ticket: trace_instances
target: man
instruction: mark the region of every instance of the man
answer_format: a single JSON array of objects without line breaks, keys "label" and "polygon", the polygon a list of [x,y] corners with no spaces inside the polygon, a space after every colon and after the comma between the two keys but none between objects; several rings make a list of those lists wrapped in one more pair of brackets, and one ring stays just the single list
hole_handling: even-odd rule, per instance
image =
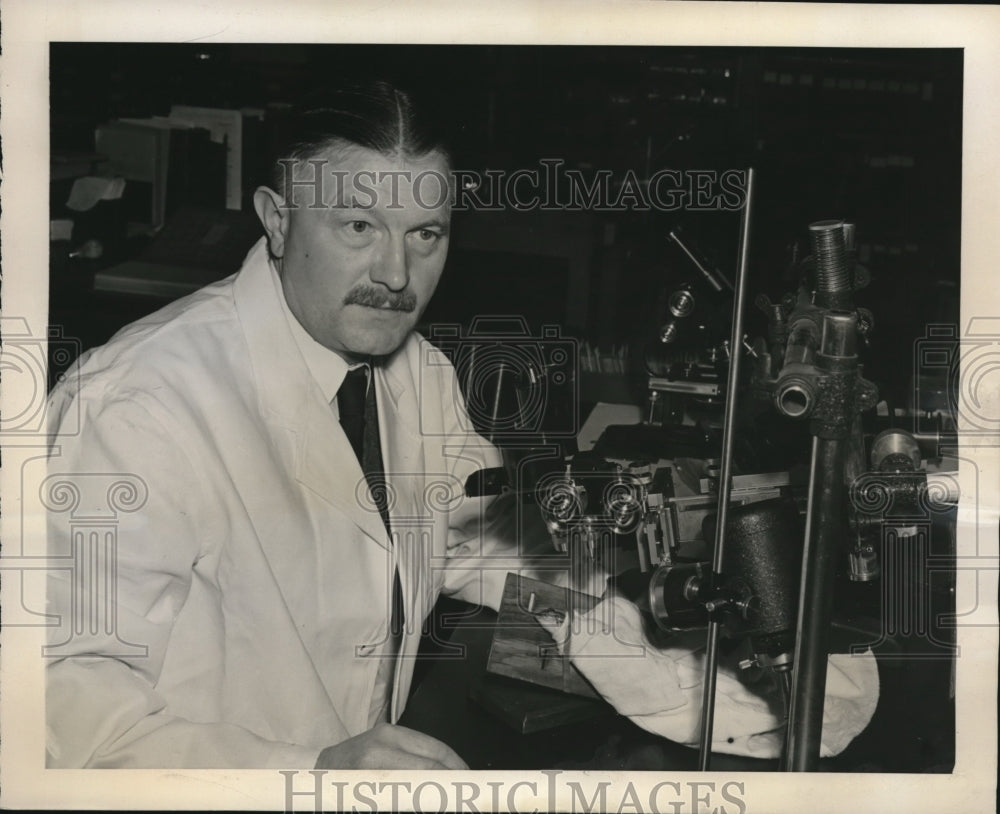
[{"label": "man", "polygon": [[[234,275],[125,328],[105,346],[90,352],[49,400],[54,436],[48,485],[69,484],[84,505],[94,475],[121,474],[142,496],[117,515],[116,576],[106,590],[88,587],[67,570],[50,581],[50,608],[62,621],[48,653],[48,763],[52,767],[464,768],[449,746],[395,724],[407,697],[422,622],[440,593],[497,607],[505,571],[518,563],[510,514],[463,494],[468,475],[499,463],[498,451],[469,429],[453,369],[412,331],[441,277],[449,240],[448,152],[406,94],[382,82],[332,92],[327,105],[302,117],[305,136],[278,161],[274,185],[256,190],[254,204],[266,234]],[[65,513],[49,517],[51,553],[85,558],[86,542],[74,539]],[[84,607],[113,607],[114,635],[72,621]],[[66,416],[80,414],[79,434],[63,431]]]}]

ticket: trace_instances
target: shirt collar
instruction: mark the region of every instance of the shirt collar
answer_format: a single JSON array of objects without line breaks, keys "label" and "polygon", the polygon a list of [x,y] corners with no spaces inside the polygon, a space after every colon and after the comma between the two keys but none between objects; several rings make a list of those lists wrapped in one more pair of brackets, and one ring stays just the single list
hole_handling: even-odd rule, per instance
[{"label": "shirt collar", "polygon": [[287,321],[295,342],[303,358],[310,373],[328,402],[333,402],[343,382],[348,370],[368,365],[364,363],[350,365],[341,356],[317,342],[305,329],[291,311],[287,304],[279,276],[273,262],[269,263],[279,303]]}]

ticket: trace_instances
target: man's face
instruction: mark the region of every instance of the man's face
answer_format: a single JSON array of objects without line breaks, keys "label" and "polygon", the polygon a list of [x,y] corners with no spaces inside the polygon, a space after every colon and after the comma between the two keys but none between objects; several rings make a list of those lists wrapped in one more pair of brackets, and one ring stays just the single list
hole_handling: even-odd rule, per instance
[{"label": "man's face", "polygon": [[[313,338],[349,361],[391,353],[401,345],[422,314],[439,281],[447,255],[451,197],[446,182],[449,167],[444,156],[436,152],[417,158],[391,157],[354,145],[332,148],[297,167],[293,199],[280,220],[277,235],[269,228],[270,249],[276,257],[283,289],[290,310]],[[320,196],[313,185],[300,182],[321,178]]]}]

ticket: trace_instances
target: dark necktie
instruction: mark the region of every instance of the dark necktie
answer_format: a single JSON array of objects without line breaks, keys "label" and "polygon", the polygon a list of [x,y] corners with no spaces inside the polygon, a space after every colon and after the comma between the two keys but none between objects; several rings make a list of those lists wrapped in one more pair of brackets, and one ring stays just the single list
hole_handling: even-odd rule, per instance
[{"label": "dark necktie", "polygon": [[[348,371],[337,395],[340,422],[361,465],[374,502],[378,509],[387,531],[390,532],[390,523],[383,460],[382,461],[375,385],[369,383],[369,367],[361,366]],[[397,651],[403,623],[403,607],[401,585],[397,570],[394,576],[390,625],[391,648],[393,653]]]},{"label": "dark necktie", "polygon": [[386,529],[390,529],[384,470],[381,451],[375,388],[368,383],[369,369],[366,365],[348,371],[337,396],[341,424],[350,442],[368,483],[373,500],[379,511]]}]

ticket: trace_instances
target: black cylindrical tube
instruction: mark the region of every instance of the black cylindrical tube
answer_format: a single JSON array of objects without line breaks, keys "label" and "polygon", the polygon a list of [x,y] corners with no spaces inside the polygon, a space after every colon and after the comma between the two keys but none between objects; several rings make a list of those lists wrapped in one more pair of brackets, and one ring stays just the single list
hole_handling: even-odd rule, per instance
[{"label": "black cylindrical tube", "polygon": [[[731,508],[728,522],[727,539],[723,569],[727,586],[744,585],[753,597],[753,607],[747,619],[735,617],[727,623],[728,632],[735,636],[749,635],[753,654],[774,657],[793,650],[796,624],[803,538],[802,523],[794,502],[789,499],[777,498]],[[708,515],[703,522],[703,536],[707,539],[715,538],[716,516]]]},{"label": "black cylindrical tube", "polygon": [[792,684],[792,690],[786,748],[788,771],[816,771],[821,741],[830,627],[833,602],[833,583],[840,546],[845,538],[845,491],[842,482],[847,440],[814,438],[809,507],[807,516]]},{"label": "black cylindrical tube", "polygon": [[821,354],[827,358],[842,359],[850,359],[856,356],[857,350],[857,315],[853,313],[829,313],[824,315],[821,329],[820,342]]}]

